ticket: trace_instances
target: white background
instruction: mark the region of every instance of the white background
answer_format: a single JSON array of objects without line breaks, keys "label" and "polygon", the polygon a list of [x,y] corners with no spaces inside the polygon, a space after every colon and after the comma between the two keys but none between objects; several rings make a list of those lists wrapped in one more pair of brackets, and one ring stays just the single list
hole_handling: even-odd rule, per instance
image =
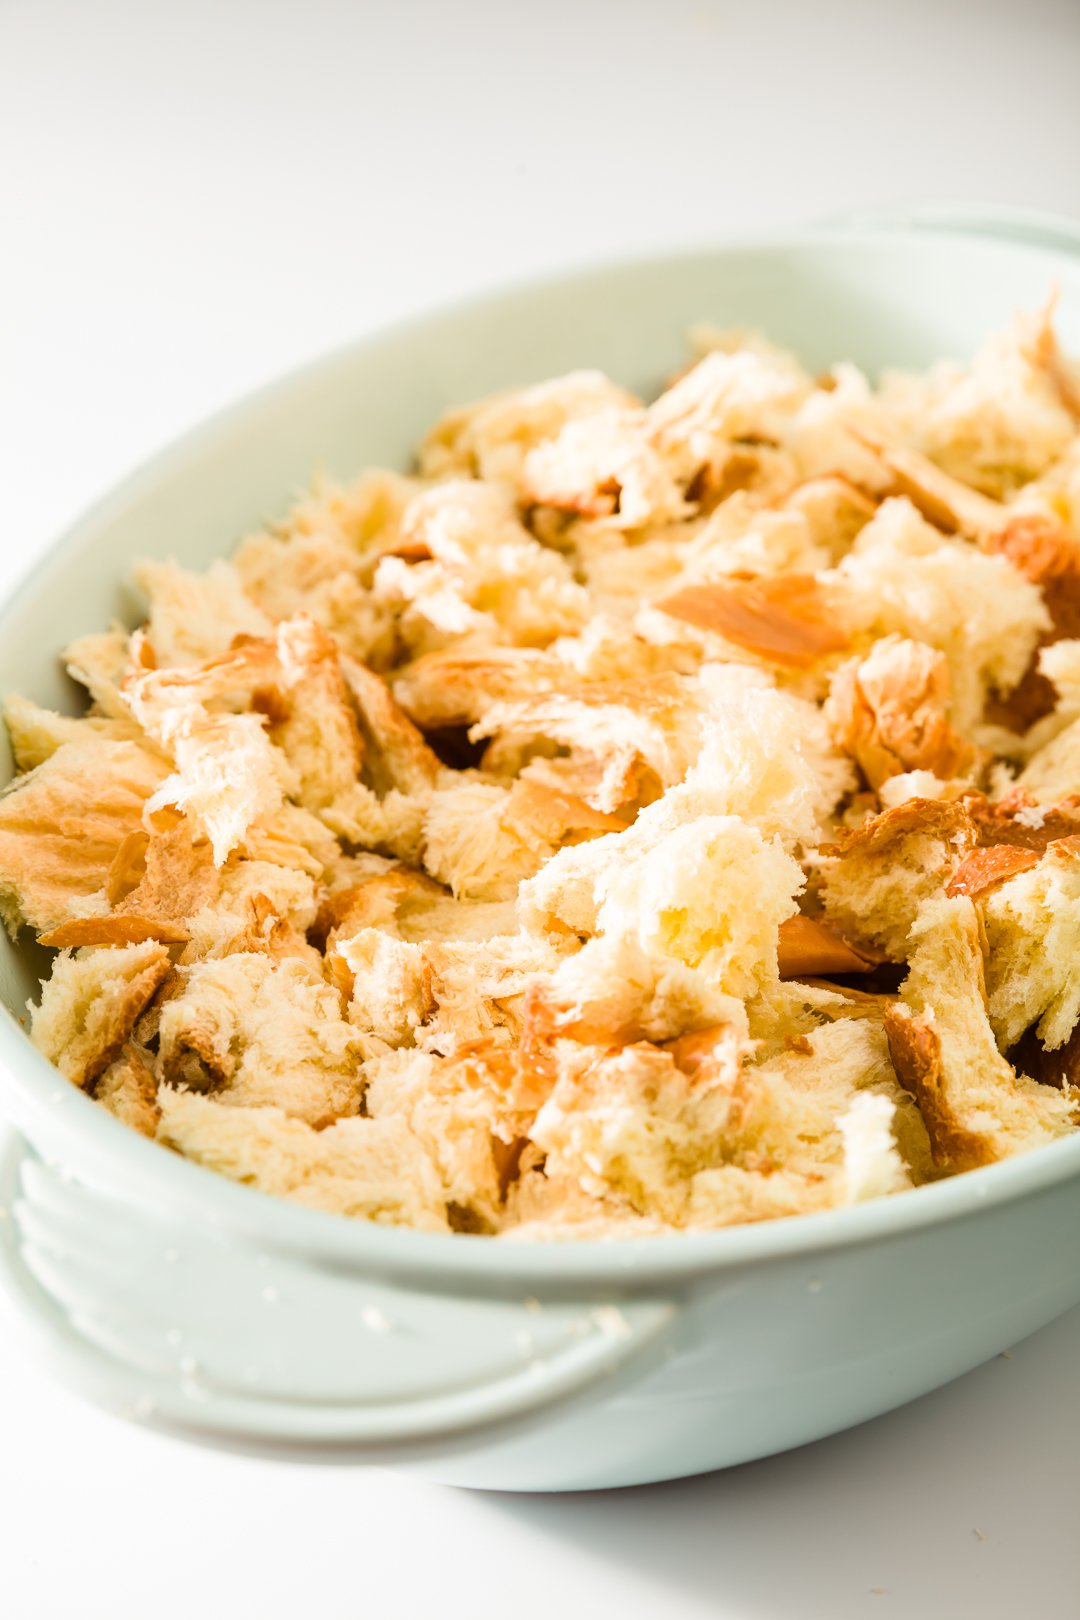
[{"label": "white background", "polygon": [[[395,5],[343,0],[0,1],[0,589],[88,502],[169,437],[265,378],[367,328],[461,292],[572,261],[870,206],[917,201],[1003,203],[1080,213],[1080,7],[1075,0],[706,3],[702,0],[405,0]],[[0,1351],[0,1609],[7,1620],[168,1620],[238,1611],[262,1620],[437,1616],[442,1620],[595,1615],[817,1620],[886,1615],[938,1620],[1080,1614],[1076,1516],[1080,1493],[1080,1312],[904,1412],[792,1455],[682,1485],[552,1500],[467,1495],[384,1474],[278,1465],[197,1452],[86,1409],[45,1382],[14,1344]]]}]

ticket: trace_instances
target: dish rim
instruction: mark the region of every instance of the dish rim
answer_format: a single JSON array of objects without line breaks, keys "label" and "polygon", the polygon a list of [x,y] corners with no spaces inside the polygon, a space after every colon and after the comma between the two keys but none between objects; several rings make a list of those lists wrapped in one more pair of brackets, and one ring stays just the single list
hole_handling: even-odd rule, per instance
[{"label": "dish rim", "polygon": [[[567,1237],[518,1241],[464,1233],[433,1233],[310,1209],[229,1179],[141,1137],[68,1082],[35,1048],[15,1015],[4,1005],[0,1019],[0,1084],[11,1122],[65,1169],[91,1170],[86,1183],[108,1195],[147,1201],[157,1216],[179,1216],[252,1244],[358,1275],[378,1273],[450,1292],[462,1281],[478,1285],[605,1284],[628,1287],[818,1254],[879,1240],[895,1239],[1012,1203],[1080,1175],[1080,1132],[1010,1159],[864,1204],[722,1228],[629,1237]],[[743,234],[719,241],[587,261],[491,287],[415,312],[347,341],[277,375],[210,414],[119,479],[36,558],[0,603],[0,636],[4,635],[53,570],[86,546],[117,516],[206,451],[261,407],[362,360],[365,354],[489,307],[635,270],[655,270],[764,251],[792,252],[843,241],[854,247],[912,244],[914,220],[901,217],[894,226],[829,225]],[[1041,256],[1060,267],[1064,250],[1037,239],[1026,241],[1011,232],[985,241],[997,253]],[[920,227],[933,236],[978,237],[970,225],[945,219]]]}]

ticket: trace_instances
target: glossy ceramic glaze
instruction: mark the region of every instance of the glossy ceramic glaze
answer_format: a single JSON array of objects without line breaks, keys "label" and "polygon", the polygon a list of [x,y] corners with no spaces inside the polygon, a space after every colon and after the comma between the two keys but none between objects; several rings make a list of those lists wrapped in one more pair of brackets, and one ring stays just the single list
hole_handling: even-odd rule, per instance
[{"label": "glossy ceramic glaze", "polygon": [[[20,1024],[40,966],[33,949],[0,944],[0,1099],[14,1126],[0,1172],[0,1274],[19,1321],[63,1377],[119,1411],[202,1440],[322,1458],[397,1464],[465,1485],[544,1490],[627,1484],[701,1471],[787,1448],[883,1412],[964,1372],[1080,1299],[1073,1235],[1080,1215],[1080,1139],[874,1205],[726,1232],[628,1241],[533,1245],[377,1228],[293,1207],[228,1183],[134,1135],[64,1082],[31,1047]],[[438,314],[345,350],[239,406],[152,464],[82,522],[34,573],[0,615],[0,686],[70,710],[78,701],[55,656],[70,637],[132,613],[122,583],[135,556],[171,556],[196,568],[228,550],[245,530],[280,510],[318,467],[344,478],[368,463],[405,464],[411,445],[444,407],[499,387],[592,365],[647,393],[677,364],[690,323],[753,324],[794,347],[812,371],[847,355],[870,371],[967,353],[1017,308],[1035,306],[1060,283],[1062,339],[1080,349],[1080,271],[1069,227],[1053,221],[987,222],[977,217],[864,223],[579,273]]]}]

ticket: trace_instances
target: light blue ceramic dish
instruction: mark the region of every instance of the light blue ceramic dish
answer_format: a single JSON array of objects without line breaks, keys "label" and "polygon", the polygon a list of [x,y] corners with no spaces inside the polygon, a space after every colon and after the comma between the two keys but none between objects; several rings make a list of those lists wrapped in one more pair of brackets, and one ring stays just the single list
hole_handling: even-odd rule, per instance
[{"label": "light blue ceramic dish", "polygon": [[[693,1473],[781,1450],[877,1415],[962,1373],[1080,1300],[1080,1138],[875,1205],[712,1234],[541,1247],[377,1228],[299,1209],[231,1184],[140,1139],[63,1081],[30,1046],[19,1020],[36,985],[35,962],[5,941],[0,946],[0,1096],[14,1126],[0,1171],[0,1273],[20,1324],[65,1379],[118,1410],[195,1438],[298,1455],[398,1464],[459,1484],[544,1490],[627,1484]],[[442,408],[499,387],[594,365],[641,391],[653,389],[681,354],[685,327],[697,321],[757,325],[797,350],[812,370],[847,355],[869,370],[968,352],[1016,308],[1034,306],[1059,282],[1063,340],[1080,349],[1080,233],[1055,221],[922,218],[859,223],[573,274],[435,315],[344,350],[231,410],[144,470],[77,526],[23,585],[0,616],[0,685],[65,708],[77,702],[54,656],[65,641],[126,611],[121,584],[135,555],[168,556],[202,567],[285,502],[319,465],[345,477],[368,463],[398,464]]]}]

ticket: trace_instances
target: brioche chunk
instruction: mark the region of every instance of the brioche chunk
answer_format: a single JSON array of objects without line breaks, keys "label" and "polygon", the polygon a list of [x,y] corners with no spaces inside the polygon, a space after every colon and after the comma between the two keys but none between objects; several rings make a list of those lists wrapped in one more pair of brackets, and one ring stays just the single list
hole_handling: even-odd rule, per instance
[{"label": "brioche chunk", "polygon": [[145,809],[167,773],[167,764],[157,753],[137,743],[93,737],[64,743],[30,773],[18,779],[0,801],[0,914],[11,932],[24,923],[41,932],[69,919],[107,910],[103,889],[113,863],[129,835],[140,829]]},{"label": "brioche chunk", "polygon": [[129,1037],[137,1019],[170,970],[168,949],[154,941],[61,954],[30,1018],[34,1042],[70,1081],[81,1087],[89,1087],[108,1066]]},{"label": "brioche chunk", "polygon": [[987,972],[990,1018],[1000,1044],[1007,1048],[1017,1041],[1027,1027],[1037,1022],[1037,1034],[1044,1047],[1051,1050],[1063,1047],[1080,1020],[1080,839],[1074,835],[1051,843],[1041,859],[1036,858],[985,897],[984,914],[989,951]]},{"label": "brioche chunk", "polygon": [[173,1082],[218,1091],[224,1101],[246,1107],[271,1102],[291,1116],[318,1127],[359,1109],[361,1091],[354,1051],[354,1033],[342,1016],[338,992],[314,979],[302,961],[275,961],[267,954],[242,950],[218,960],[204,960],[182,970],[182,989],[161,1008],[160,1051],[163,1076]]},{"label": "brioche chunk", "polygon": [[821,853],[821,894],[827,917],[858,946],[880,951],[893,960],[906,960],[912,928],[922,902],[944,893],[963,860],[976,843],[977,836],[966,809],[960,804],[913,798],[866,821],[859,829],[843,833],[838,843]]},{"label": "brioche chunk", "polygon": [[930,1138],[935,1164],[946,1171],[992,1162],[1062,1134],[1072,1127],[1075,1105],[1070,1098],[1015,1073],[998,1050],[986,1009],[982,932],[972,900],[959,896],[927,900],[911,930],[915,947],[900,1003],[886,1013],[886,1027],[897,1076],[918,1102]]},{"label": "brioche chunk", "polygon": [[894,1195],[1052,1140],[1080,1123],[1080,368],[1057,347],[1050,303],[963,363],[873,380],[843,360],[817,378],[760,333],[704,327],[658,396],[643,398],[593,369],[510,388],[445,413],[421,441],[412,473],[373,468],[343,485],[321,478],[288,511],[201,573],[160,558],[134,564],[144,624],[84,635],[62,655],[88,706],[69,715],[13,693],[3,700],[16,775],[0,799],[0,918],[56,954],[30,1019],[33,1041],[65,1076],[131,1129],[242,1184],[333,1215],[504,1241],[641,1236],[798,1216]]},{"label": "brioche chunk", "polygon": [[231,1178],[315,1209],[430,1230],[445,1229],[447,1224],[437,1173],[403,1119],[377,1120],[345,1118],[320,1131],[276,1106],[232,1107],[192,1091],[162,1086],[158,1095],[161,1116],[157,1139],[192,1160]]}]

